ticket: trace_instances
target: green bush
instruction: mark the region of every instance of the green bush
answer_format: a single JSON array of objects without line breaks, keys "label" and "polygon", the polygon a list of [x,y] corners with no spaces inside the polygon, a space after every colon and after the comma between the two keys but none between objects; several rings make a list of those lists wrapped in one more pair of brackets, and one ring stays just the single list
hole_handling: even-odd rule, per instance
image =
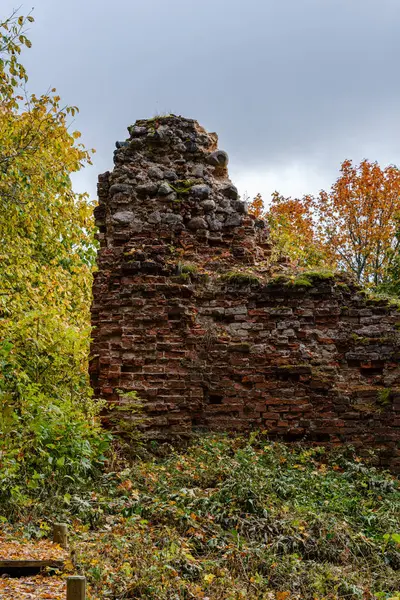
[{"label": "green bush", "polygon": [[87,375],[87,363],[85,359],[89,337],[77,329],[57,320],[54,315],[43,311],[29,314],[8,329],[9,337],[0,343],[0,512],[10,519],[22,516],[27,510],[43,514],[67,506],[74,495],[79,495],[99,474],[103,465],[110,438],[109,434],[102,431],[97,418],[101,404],[92,400]]}]

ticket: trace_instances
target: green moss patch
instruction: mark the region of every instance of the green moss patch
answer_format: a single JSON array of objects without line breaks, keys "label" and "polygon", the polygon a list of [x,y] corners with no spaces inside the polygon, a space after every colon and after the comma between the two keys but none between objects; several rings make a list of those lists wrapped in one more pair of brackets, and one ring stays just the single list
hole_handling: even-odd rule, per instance
[{"label": "green moss patch", "polygon": [[231,271],[222,275],[221,279],[226,282],[230,284],[239,285],[260,285],[260,279],[254,273],[250,272]]}]

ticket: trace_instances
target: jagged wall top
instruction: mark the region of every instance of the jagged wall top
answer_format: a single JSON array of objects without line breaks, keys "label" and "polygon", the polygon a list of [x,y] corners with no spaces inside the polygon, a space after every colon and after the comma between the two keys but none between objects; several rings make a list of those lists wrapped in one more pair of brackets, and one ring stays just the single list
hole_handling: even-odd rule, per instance
[{"label": "jagged wall top", "polygon": [[128,129],[130,136],[128,140],[116,143],[117,148],[114,153],[114,170],[99,177],[99,206],[95,212],[101,245],[109,247],[124,246],[132,242],[135,247],[140,239],[152,237],[153,241],[174,236],[187,246],[189,238],[196,238],[196,245],[202,244],[216,248],[220,246],[228,248],[235,261],[244,259],[250,263],[254,261],[261,238],[265,235],[265,225],[247,214],[246,203],[240,199],[237,189],[229,179],[227,170],[228,154],[217,147],[218,139],[216,133],[208,133],[195,120],[172,115],[146,120],[139,120]]}]

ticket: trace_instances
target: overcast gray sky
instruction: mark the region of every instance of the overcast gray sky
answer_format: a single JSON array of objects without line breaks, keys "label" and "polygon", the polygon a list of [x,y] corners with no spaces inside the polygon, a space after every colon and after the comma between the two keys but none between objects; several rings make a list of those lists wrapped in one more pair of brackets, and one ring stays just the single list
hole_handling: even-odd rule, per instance
[{"label": "overcast gray sky", "polygon": [[[150,118],[158,112],[169,112],[195,118],[209,130],[219,133],[220,146],[230,154],[230,175],[243,194],[246,190],[251,197],[260,191],[266,200],[275,188],[285,195],[301,195],[329,187],[337,176],[340,163],[346,158],[378,160],[382,164],[400,164],[400,0],[28,0],[23,1],[21,12],[28,12],[33,3],[35,21],[29,34],[34,46],[23,56],[30,75],[30,89],[38,93],[55,85],[64,102],[78,105],[81,111],[75,123],[86,144],[97,149],[93,165],[75,179],[76,187],[94,194],[97,174],[111,167],[115,139],[126,139],[126,127],[138,118]],[[0,16],[4,17],[21,2],[1,0]]]}]

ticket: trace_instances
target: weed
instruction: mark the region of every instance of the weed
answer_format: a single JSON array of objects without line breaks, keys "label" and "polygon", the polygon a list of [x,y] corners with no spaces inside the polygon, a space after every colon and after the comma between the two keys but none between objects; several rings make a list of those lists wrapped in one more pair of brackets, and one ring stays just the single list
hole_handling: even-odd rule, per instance
[{"label": "weed", "polygon": [[197,182],[197,180],[177,180],[173,183],[169,183],[170,187],[179,195],[188,195],[191,189]]},{"label": "weed", "polygon": [[198,268],[197,265],[191,264],[182,264],[181,267],[181,272],[187,274],[195,274],[198,272]]},{"label": "weed", "polygon": [[382,406],[386,406],[390,404],[391,395],[392,391],[391,388],[385,388],[383,389],[378,391],[378,403],[382,405]]}]

